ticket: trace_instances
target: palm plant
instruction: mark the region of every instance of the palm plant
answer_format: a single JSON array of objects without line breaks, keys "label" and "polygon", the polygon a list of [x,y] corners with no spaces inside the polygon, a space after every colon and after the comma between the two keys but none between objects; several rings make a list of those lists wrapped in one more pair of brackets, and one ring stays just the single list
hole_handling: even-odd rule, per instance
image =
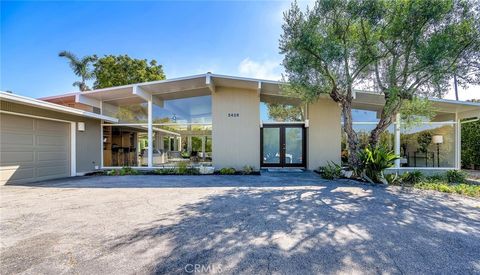
[{"label": "palm plant", "polygon": [[358,156],[362,164],[360,168],[362,178],[372,183],[376,183],[381,182],[386,183],[386,181],[383,172],[384,170],[393,166],[395,162],[399,157],[392,151],[382,146],[373,147],[368,145],[366,148],[360,151]]},{"label": "palm plant", "polygon": [[77,81],[73,83],[73,86],[78,86],[81,91],[86,91],[90,90],[85,81],[94,77],[93,73],[89,65],[97,60],[97,58],[95,55],[91,56],[86,56],[79,58],[71,52],[67,51],[63,51],[59,53],[59,57],[64,57],[68,59],[70,67],[77,76],[81,77],[81,81]]}]

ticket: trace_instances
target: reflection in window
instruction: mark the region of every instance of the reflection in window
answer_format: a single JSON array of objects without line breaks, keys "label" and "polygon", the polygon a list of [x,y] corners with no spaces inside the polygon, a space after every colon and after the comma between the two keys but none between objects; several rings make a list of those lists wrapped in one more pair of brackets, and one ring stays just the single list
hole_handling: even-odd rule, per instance
[{"label": "reflection in window", "polygon": [[[353,124],[353,128],[357,134],[359,141],[359,147],[364,149],[369,143],[370,132],[377,126],[374,124]],[[379,144],[380,145],[389,149],[393,151],[394,149],[394,125],[390,125],[385,132],[380,135]],[[342,129],[341,154],[342,165],[348,165],[348,156],[349,154],[347,140],[347,136],[345,132],[343,126]]]},{"label": "reflection in window", "polygon": [[424,123],[413,128],[401,129],[401,140],[400,144],[401,156],[401,165],[404,167],[455,167],[455,124],[434,124]]},{"label": "reflection in window", "polygon": [[304,109],[302,105],[285,104],[275,103],[270,103],[260,102],[260,111],[261,121],[266,122],[300,122],[305,120]]},{"label": "reflection in window", "polygon": [[155,105],[153,107],[153,124],[172,123],[184,124],[187,123],[200,123],[211,124],[211,96],[197,96],[199,97],[194,97],[170,100],[164,100],[163,107]]},{"label": "reflection in window", "polygon": [[274,127],[276,128],[263,128],[263,163],[278,164],[280,163],[280,128]]}]

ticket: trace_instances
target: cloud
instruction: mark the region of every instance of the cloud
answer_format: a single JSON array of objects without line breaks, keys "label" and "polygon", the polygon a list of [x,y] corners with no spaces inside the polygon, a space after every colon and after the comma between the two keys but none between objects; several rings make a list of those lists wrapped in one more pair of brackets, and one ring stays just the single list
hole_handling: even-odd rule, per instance
[{"label": "cloud", "polygon": [[262,79],[275,80],[281,80],[281,73],[282,69],[279,61],[267,60],[260,62],[255,61],[249,58],[245,58],[245,59],[241,61],[238,67],[239,74],[242,76]]}]

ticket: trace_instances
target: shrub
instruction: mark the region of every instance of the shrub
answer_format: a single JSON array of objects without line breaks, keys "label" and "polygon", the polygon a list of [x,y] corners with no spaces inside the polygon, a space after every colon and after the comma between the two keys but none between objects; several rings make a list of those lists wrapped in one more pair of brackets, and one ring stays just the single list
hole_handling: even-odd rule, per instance
[{"label": "shrub", "polygon": [[176,169],[178,174],[182,175],[187,174],[189,169],[188,170],[187,163],[185,162],[179,162],[177,167]]},{"label": "shrub", "polygon": [[254,172],[254,167],[247,165],[243,167],[243,174],[249,175],[250,174]]},{"label": "shrub", "polygon": [[382,146],[373,147],[369,146],[359,152],[359,159],[361,163],[361,167],[359,167],[363,178],[367,180],[372,183],[385,182],[385,179],[383,173],[384,170],[393,166],[395,161],[399,157],[394,154],[394,152]]},{"label": "shrub", "polygon": [[340,165],[333,162],[328,162],[326,166],[322,167],[319,169],[323,178],[331,180],[335,179],[340,178],[341,174],[342,167]]},{"label": "shrub", "polygon": [[466,174],[464,171],[458,170],[450,170],[448,171],[447,171],[445,176],[448,183],[464,183],[466,179]]},{"label": "shrub", "polygon": [[400,176],[396,173],[389,174],[385,175],[385,178],[388,183],[388,184],[393,185],[400,185],[402,182],[402,177]]},{"label": "shrub", "polygon": [[136,175],[140,174],[139,171],[136,170],[130,167],[123,167],[120,169],[113,169],[107,172],[107,175],[112,176],[119,176],[132,175]]},{"label": "shrub", "polygon": [[219,173],[222,175],[232,175],[236,173],[236,170],[233,168],[224,168],[220,169]]},{"label": "shrub", "polygon": [[176,174],[176,169],[172,168],[164,168],[162,169],[157,169],[153,172],[156,174],[161,175],[172,175]]},{"label": "shrub", "polygon": [[416,171],[408,172],[404,173],[402,176],[402,181],[406,183],[413,184],[419,183],[420,182],[425,178],[422,172],[417,170]]}]

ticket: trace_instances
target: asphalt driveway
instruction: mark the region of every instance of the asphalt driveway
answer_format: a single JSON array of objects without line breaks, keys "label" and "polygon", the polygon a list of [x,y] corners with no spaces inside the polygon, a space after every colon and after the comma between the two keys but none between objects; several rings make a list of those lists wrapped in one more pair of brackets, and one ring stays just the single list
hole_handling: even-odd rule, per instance
[{"label": "asphalt driveway", "polygon": [[296,174],[267,174],[260,176],[158,176],[86,177],[45,182],[31,186],[0,186],[0,225],[1,273],[57,274],[66,273],[96,274],[195,273],[293,274],[318,273],[392,273],[396,274],[447,273],[467,274],[480,273],[480,201],[428,191],[415,191],[322,180],[313,173]]}]

